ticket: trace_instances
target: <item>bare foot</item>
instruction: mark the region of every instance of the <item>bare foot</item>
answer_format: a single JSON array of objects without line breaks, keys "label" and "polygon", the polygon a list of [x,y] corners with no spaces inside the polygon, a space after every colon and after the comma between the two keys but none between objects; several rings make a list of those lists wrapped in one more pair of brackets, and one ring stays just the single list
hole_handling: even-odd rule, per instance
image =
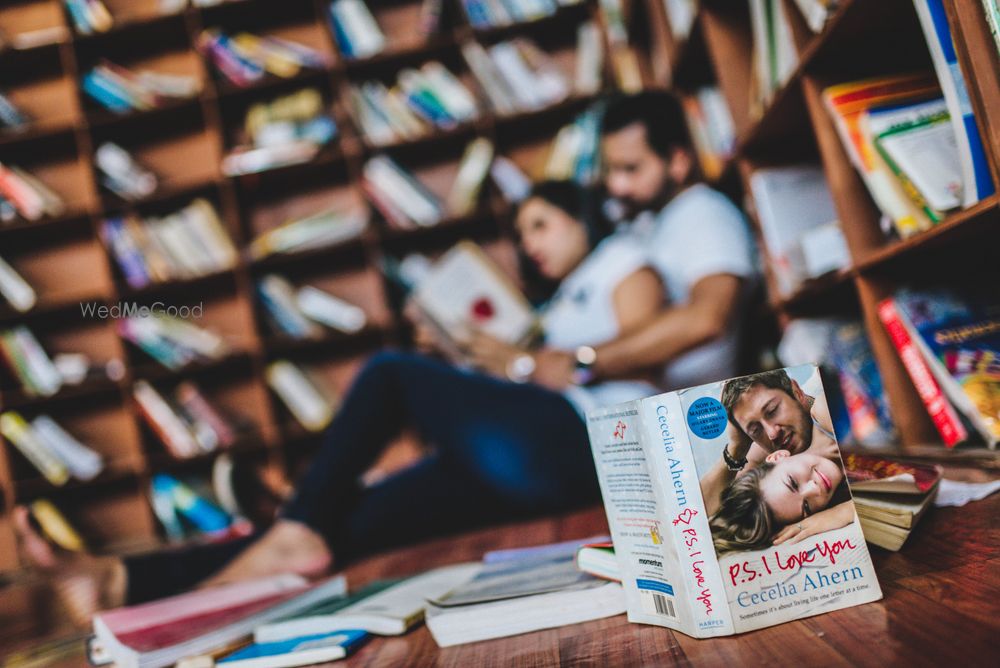
[{"label": "bare foot", "polygon": [[118,607],[124,604],[127,584],[127,577],[123,562],[116,557],[70,552],[55,548],[31,526],[28,508],[16,507],[13,511],[14,527],[17,533],[21,560],[30,567],[49,576],[54,591],[75,625],[88,628],[94,614],[100,610]]},{"label": "bare foot", "polygon": [[283,519],[277,521],[261,538],[252,544],[217,574],[203,582],[201,586],[212,586],[237,581],[265,577],[282,573],[292,573],[311,578],[321,576],[329,570],[333,562],[333,556],[322,537],[302,523]]}]

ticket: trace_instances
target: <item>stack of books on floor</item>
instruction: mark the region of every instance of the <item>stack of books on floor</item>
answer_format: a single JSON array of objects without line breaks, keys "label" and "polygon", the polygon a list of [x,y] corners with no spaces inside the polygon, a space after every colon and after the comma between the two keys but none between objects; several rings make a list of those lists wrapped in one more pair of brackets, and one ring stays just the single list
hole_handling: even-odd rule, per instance
[{"label": "stack of books on floor", "polygon": [[251,241],[248,251],[251,259],[259,260],[271,255],[293,253],[333,246],[359,237],[367,227],[368,217],[366,213],[357,213],[335,208],[318,212],[308,216],[287,221],[259,235]]},{"label": "stack of books on floor", "polygon": [[47,217],[55,217],[63,214],[66,209],[64,200],[43,182],[28,172],[16,166],[0,162],[0,224],[19,220],[34,221]]},{"label": "stack of books on floor", "polygon": [[205,199],[197,199],[187,206],[165,217],[152,217],[141,220],[131,215],[107,219],[102,222],[100,230],[102,239],[115,259],[127,284],[135,290],[152,284],[200,277],[233,268],[238,260],[238,254],[213,205]]},{"label": "stack of books on floor", "polygon": [[38,415],[29,422],[17,411],[0,412],[0,432],[52,485],[61,486],[72,478],[85,481],[92,480],[104,470],[104,462],[99,454],[79,441],[48,415]]},{"label": "stack of books on floor", "polygon": [[177,370],[196,362],[217,361],[233,353],[233,349],[223,337],[209,329],[198,326],[185,319],[152,311],[147,314],[139,313],[119,319],[116,324],[118,333],[122,338],[140,349],[165,368],[171,370]]},{"label": "stack of books on floor", "polygon": [[386,46],[386,39],[366,4],[361,0],[333,0],[329,6],[330,22],[337,45],[341,54],[350,59],[361,59],[373,56],[383,51]]},{"label": "stack of books on floor", "polygon": [[201,85],[197,77],[162,73],[147,70],[133,71],[107,60],[103,61],[83,76],[81,88],[88,97],[107,110],[117,113],[126,113],[132,111],[143,111],[161,107],[173,100],[190,98],[199,94]]},{"label": "stack of books on floor", "polygon": [[184,381],[175,388],[170,401],[146,380],[137,380],[133,388],[133,396],[143,420],[172,456],[178,459],[184,459],[209,453],[221,448],[228,448],[236,443],[240,434],[250,431],[247,420],[238,416],[224,415],[207,399],[197,384],[192,381]]},{"label": "stack of books on floor", "polygon": [[347,334],[353,334],[363,330],[368,320],[363,309],[358,306],[318,288],[307,285],[296,288],[286,277],[270,273],[257,281],[257,293],[276,332],[297,340],[322,338],[325,327]]},{"label": "stack of books on floor", "polygon": [[867,542],[895,551],[900,549],[919,520],[934,501],[943,470],[938,466],[899,462],[874,456],[854,454],[848,454],[843,457],[856,510]]},{"label": "stack of books on floor", "polygon": [[917,391],[946,446],[953,447],[960,443],[984,443],[993,450],[1000,442],[1000,302],[989,287],[966,292],[944,289],[923,290],[904,288],[879,304],[878,313]]},{"label": "stack of books on floor", "polygon": [[251,106],[246,113],[241,136],[237,144],[222,160],[222,172],[229,176],[253,173],[309,161],[326,145],[336,137],[338,132],[336,123],[326,111],[321,93],[317,89],[311,88],[277,98],[267,103],[258,103]]},{"label": "stack of books on floor", "polygon": [[582,540],[560,544],[488,553],[482,563],[466,563],[440,568],[402,580],[377,581],[349,594],[344,577],[335,577],[311,585],[295,575],[285,575],[231,584],[101,613],[94,617],[94,639],[88,648],[93,662],[112,661],[121,666],[165,666],[201,655],[229,668],[300,666],[344,658],[374,635],[393,636],[404,634],[425,619],[435,641],[442,647],[513,635],[618,615],[626,611],[622,586],[578,571],[573,558]]},{"label": "stack of books on floor", "polygon": [[299,43],[275,37],[264,37],[245,32],[230,36],[216,29],[204,30],[199,37],[197,47],[204,57],[209,60],[226,80],[239,87],[250,87],[270,75],[282,78],[290,78],[298,75],[302,69],[325,69],[333,64],[332,58],[322,52]]},{"label": "stack of books on floor", "polygon": [[377,79],[349,86],[349,108],[354,120],[369,144],[376,146],[417,139],[429,135],[434,129],[451,130],[462,124],[471,122],[479,116],[477,103],[472,93],[455,75],[439,62],[432,60],[418,69],[408,68],[399,73],[395,83],[389,86]]}]

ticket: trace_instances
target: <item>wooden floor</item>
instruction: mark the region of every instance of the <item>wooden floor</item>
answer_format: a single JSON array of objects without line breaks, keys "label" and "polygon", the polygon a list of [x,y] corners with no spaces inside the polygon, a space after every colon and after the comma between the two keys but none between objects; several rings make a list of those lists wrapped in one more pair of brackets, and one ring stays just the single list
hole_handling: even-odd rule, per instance
[{"label": "wooden floor", "polygon": [[[330,666],[545,666],[549,665],[600,666],[664,665],[725,666],[924,666],[947,667],[1000,666],[1000,494],[962,508],[933,508],[899,554],[871,548],[885,597],[882,601],[728,638],[701,641],[661,628],[627,623],[624,616],[510,638],[439,650],[424,626],[402,637],[374,639],[350,659]],[[478,559],[486,550],[531,545],[589,536],[606,531],[603,509],[597,508],[567,516],[481,531],[450,540],[441,540],[370,559],[346,570],[352,588],[378,578],[416,573],[433,566]],[[24,588],[10,587],[0,593],[0,649],[21,646],[41,628],[27,619],[13,607],[23,605]],[[81,659],[66,659],[59,666],[82,665]]]}]

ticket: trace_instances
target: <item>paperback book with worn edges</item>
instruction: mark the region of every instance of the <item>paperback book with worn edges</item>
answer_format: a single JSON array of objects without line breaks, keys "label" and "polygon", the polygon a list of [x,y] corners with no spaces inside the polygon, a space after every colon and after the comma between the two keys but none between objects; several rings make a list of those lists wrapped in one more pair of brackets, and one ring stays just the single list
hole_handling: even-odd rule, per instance
[{"label": "paperback book with worn edges", "polygon": [[[699,480],[718,468],[728,437],[729,416],[721,400],[726,380],[588,412],[589,435],[626,596],[629,621],[668,627],[698,638],[740,633],[881,599],[882,595],[847,485],[838,446],[814,415],[828,415],[825,396],[814,364],[784,369],[794,386],[793,394],[778,389],[774,400],[792,399],[793,417],[810,435],[799,440],[796,460],[783,450],[787,458],[811,465],[798,467],[802,486],[815,485],[828,505],[812,509],[812,517],[836,505],[845,525],[774,546],[771,539],[784,528],[769,509],[772,530],[763,549],[732,548],[720,553],[713,545],[721,529],[711,523]],[[789,489],[782,471],[777,465],[764,476],[779,476],[777,490]],[[816,463],[820,452],[828,463]],[[761,410],[774,409],[769,400]]]}]

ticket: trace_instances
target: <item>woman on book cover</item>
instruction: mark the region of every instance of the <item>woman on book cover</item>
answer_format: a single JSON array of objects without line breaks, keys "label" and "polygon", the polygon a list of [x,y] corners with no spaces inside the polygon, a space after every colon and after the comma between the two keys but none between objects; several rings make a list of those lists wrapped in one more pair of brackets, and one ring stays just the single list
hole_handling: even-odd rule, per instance
[{"label": "woman on book cover", "polygon": [[[504,346],[483,336],[471,336],[465,352],[486,372],[461,370],[427,356],[396,352],[377,353],[362,369],[341,404],[310,467],[274,525],[261,534],[220,544],[209,544],[122,558],[56,551],[30,524],[25,508],[14,512],[24,561],[52,574],[59,593],[75,618],[85,625],[95,610],[164,597],[190,588],[291,572],[312,578],[375,551],[480,526],[569,510],[599,500],[600,494],[583,416],[589,405],[622,402],[657,392],[653,386],[638,379],[579,385],[563,394],[531,382],[531,351]],[[519,208],[516,221],[521,249],[541,276],[560,285],[542,313],[548,345],[570,349],[599,344],[644,323],[661,309],[663,290],[655,274],[646,267],[645,253],[630,240],[609,236],[588,212],[586,193],[573,184],[549,182],[538,185]],[[415,464],[364,489],[357,482],[391,440],[405,429],[415,429],[436,451]]]},{"label": "woman on book cover", "polygon": [[[830,423],[829,414],[818,373],[806,381],[808,392],[783,369],[730,380],[723,387],[721,401],[729,416],[728,441],[723,451],[722,462],[702,478],[701,484],[718,553],[759,549],[788,542],[792,544],[814,535],[845,526],[853,522],[854,512],[838,447]],[[720,491],[723,466],[731,478]]]}]

